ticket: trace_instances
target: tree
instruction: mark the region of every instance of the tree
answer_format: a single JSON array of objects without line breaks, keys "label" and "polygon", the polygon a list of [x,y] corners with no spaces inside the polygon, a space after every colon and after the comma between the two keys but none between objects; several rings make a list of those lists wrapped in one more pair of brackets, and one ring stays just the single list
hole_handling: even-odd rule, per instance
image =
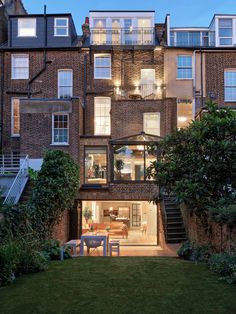
[{"label": "tree", "polygon": [[209,207],[223,199],[228,200],[235,196],[232,192],[235,188],[236,180],[236,146],[235,142],[236,132],[236,116],[234,111],[228,108],[220,109],[210,100],[206,105],[206,111],[200,119],[194,121],[185,129],[177,130],[171,135],[166,136],[160,144],[159,148],[161,153],[160,159],[152,163],[148,171],[150,177],[151,175],[159,186],[175,194],[180,202],[184,202],[189,205],[199,216]]}]

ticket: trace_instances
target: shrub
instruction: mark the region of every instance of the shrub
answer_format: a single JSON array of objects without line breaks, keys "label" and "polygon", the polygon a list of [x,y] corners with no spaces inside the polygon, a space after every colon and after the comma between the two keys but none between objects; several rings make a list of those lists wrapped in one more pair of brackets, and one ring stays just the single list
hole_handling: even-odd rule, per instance
[{"label": "shrub", "polygon": [[225,253],[216,253],[218,254],[213,254],[209,260],[209,266],[212,271],[220,276],[220,279],[226,280],[229,283],[236,283],[236,256]]},{"label": "shrub", "polygon": [[[42,247],[42,252],[46,259],[51,260],[60,260],[61,249],[60,242],[56,240],[49,240],[44,243]],[[68,259],[71,258],[70,249],[71,248],[67,247],[64,252],[64,259]]]},{"label": "shrub", "polygon": [[213,252],[213,247],[210,245],[204,245],[198,246],[193,243],[186,241],[188,242],[183,243],[182,245],[177,252],[179,256],[180,257],[187,260],[203,262],[207,262]]}]

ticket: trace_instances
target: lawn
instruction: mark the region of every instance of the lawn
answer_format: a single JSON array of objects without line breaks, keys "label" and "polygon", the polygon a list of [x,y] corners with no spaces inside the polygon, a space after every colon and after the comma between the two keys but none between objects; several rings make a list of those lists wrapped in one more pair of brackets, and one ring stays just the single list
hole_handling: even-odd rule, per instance
[{"label": "lawn", "polygon": [[190,314],[195,313],[199,314],[210,313],[219,314],[223,313],[230,314],[236,313],[236,286],[230,286],[221,281],[207,269],[206,265],[189,262],[173,258],[157,257],[123,257],[117,258],[87,257],[77,259],[51,263],[48,270],[41,273],[20,277],[11,285],[0,289],[0,314],[18,313],[27,314],[42,313],[46,314],[55,313],[93,313],[125,313]]}]

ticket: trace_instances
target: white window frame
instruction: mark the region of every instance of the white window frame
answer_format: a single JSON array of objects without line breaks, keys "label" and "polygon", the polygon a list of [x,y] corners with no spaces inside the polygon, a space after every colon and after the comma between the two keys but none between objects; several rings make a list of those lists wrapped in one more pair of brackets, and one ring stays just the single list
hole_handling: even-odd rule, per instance
[{"label": "white window frame", "polygon": [[[59,145],[64,145],[68,146],[69,144],[69,114],[63,113],[53,113],[52,116],[52,144],[50,145],[61,146]],[[54,129],[55,131],[54,124],[54,117],[56,116],[67,116],[67,133],[68,131],[67,138],[67,142],[55,142],[54,139]]]},{"label": "white window frame", "polygon": [[224,101],[227,102],[236,102],[236,96],[235,99],[229,100],[230,99],[226,99],[226,88],[234,88],[236,91],[236,83],[235,81],[235,85],[226,85],[225,78],[225,73],[228,72],[235,72],[236,74],[236,68],[234,69],[225,69],[224,72]]},{"label": "white window frame", "polygon": [[[111,113],[110,115],[111,108],[111,98],[109,97],[95,97],[94,100],[94,135],[97,136],[109,136],[111,133]],[[99,99],[100,100],[103,99],[109,100],[109,108],[110,106],[109,117],[109,132],[106,133],[104,129],[104,132],[98,132],[96,128],[97,128],[96,118],[108,118],[108,116],[103,115],[97,116],[95,114],[96,109],[96,105],[100,104],[99,103]],[[101,126],[100,124],[99,126]]]},{"label": "white window frame", "polygon": [[[112,73],[111,66],[112,68],[111,59],[111,54],[106,54],[100,53],[102,54],[98,53],[100,54],[94,54],[94,79],[99,79],[110,80],[112,77]],[[103,58],[101,57],[106,57],[108,58],[109,56],[110,60],[110,66],[108,67],[109,66],[98,67],[96,64],[96,59],[99,58]],[[96,75],[96,69],[99,68],[103,68],[111,70],[109,72],[109,76],[105,77],[99,76]]]},{"label": "white window frame", "polygon": [[[233,19],[231,18],[219,18],[218,21],[218,36],[219,46],[225,47],[229,47],[233,45],[233,40],[234,26]],[[232,36],[220,36],[220,29],[231,29],[232,31]],[[224,27],[220,26],[220,20],[231,20],[232,24],[232,26],[230,27]],[[231,39],[231,44],[222,44],[220,43],[221,39]]]},{"label": "white window frame", "polygon": [[[177,55],[176,61],[177,65],[176,63],[177,68],[176,66],[177,69],[176,78],[178,80],[192,80],[193,78],[193,59],[192,55]],[[178,69],[190,69],[190,67],[188,66],[184,67],[186,66],[183,66],[179,67],[178,62],[178,58],[181,57],[191,57],[191,70],[192,74],[190,79],[190,77],[188,78],[184,78],[178,77]]]},{"label": "white window frame", "polygon": [[[70,98],[74,97],[73,96],[73,70],[71,69],[58,69],[57,75],[58,93],[58,99],[70,99],[68,98],[64,97],[66,98],[60,96],[60,87],[66,87],[71,88],[71,93]],[[59,78],[60,72],[71,72],[72,75],[70,76],[72,77],[71,81],[71,85],[66,85],[64,86],[60,85],[60,81]]]},{"label": "white window frame", "polygon": [[[20,137],[20,99],[16,97],[12,97],[11,100],[11,137]],[[14,133],[14,123],[15,125],[14,121],[15,123],[14,114],[14,100],[18,100],[19,102],[19,133]]]},{"label": "white window frame", "polygon": [[[54,18],[54,36],[57,37],[68,37],[69,35],[69,18],[67,17],[62,17],[58,18]],[[58,26],[57,23],[58,20],[66,20],[66,26]],[[66,35],[63,35],[57,34],[57,29],[66,29]]]},{"label": "white window frame", "polygon": [[[29,78],[29,55],[27,54],[12,54],[11,59],[11,79],[16,80],[28,80]],[[15,69],[14,62],[14,58],[18,58],[16,57],[21,57],[27,59],[28,64],[27,65],[26,67],[23,67],[28,69],[27,74],[25,77],[17,77],[15,76],[14,67]]]},{"label": "white window frame", "polygon": [[[35,18],[29,18],[25,17],[27,18],[18,18],[17,25],[17,36],[20,37],[24,37],[22,38],[26,37],[28,38],[33,37],[37,37],[37,19]],[[34,26],[34,34],[32,35],[24,35],[20,34],[20,30],[22,26],[22,24],[21,26],[23,20],[29,20],[27,21],[31,20],[33,22]]]},{"label": "white window frame", "polygon": [[[146,112],[148,113],[143,113],[143,131],[146,133],[151,135],[160,136],[160,117],[161,117],[160,112]],[[147,130],[146,125],[146,121],[147,117],[152,116],[150,115],[154,115],[158,116],[158,124],[156,129],[159,130],[159,132],[155,133],[151,133],[148,131]]]}]

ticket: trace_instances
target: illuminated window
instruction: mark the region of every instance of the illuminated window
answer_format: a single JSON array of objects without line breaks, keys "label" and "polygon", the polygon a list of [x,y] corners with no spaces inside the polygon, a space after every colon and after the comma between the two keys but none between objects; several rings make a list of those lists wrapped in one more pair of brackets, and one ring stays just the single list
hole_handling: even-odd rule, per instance
[{"label": "illuminated window", "polygon": [[97,135],[110,135],[111,131],[110,121],[111,101],[111,99],[107,97],[98,97],[94,98],[94,111],[95,123],[94,134]]},{"label": "illuminated window", "polygon": [[107,182],[107,151],[106,147],[85,147],[85,183],[88,184],[106,184]]},{"label": "illuminated window", "polygon": [[20,102],[18,98],[12,98],[11,103],[11,135],[14,137],[19,137],[20,135]]},{"label": "illuminated window", "polygon": [[177,125],[178,129],[182,128],[186,128],[191,122],[193,118],[193,104],[191,99],[178,99],[177,102]]},{"label": "illuminated window", "polygon": [[159,136],[160,136],[160,113],[158,112],[156,113],[144,113],[143,116],[143,129],[145,133],[154,135]]},{"label": "illuminated window", "polygon": [[36,37],[36,18],[19,18],[18,21],[18,36],[21,37]]}]

